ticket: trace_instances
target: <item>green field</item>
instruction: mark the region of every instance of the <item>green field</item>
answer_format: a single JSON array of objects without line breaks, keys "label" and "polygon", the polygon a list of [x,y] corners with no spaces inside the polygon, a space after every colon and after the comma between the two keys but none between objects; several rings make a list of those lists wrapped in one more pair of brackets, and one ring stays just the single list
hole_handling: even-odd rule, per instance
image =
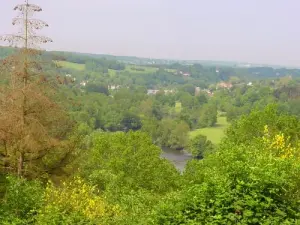
[{"label": "green field", "polygon": [[125,71],[127,71],[131,73],[145,74],[154,73],[158,70],[158,68],[152,67],[143,66],[131,65],[127,65],[125,69]]},{"label": "green field", "polygon": [[200,134],[207,136],[208,140],[209,140],[214,144],[219,144],[221,140],[225,135],[225,133],[224,132],[229,125],[229,124],[226,119],[226,117],[218,117],[218,119],[217,124],[213,127],[204,128],[195,130],[190,132],[190,138],[192,138]]},{"label": "green field", "polygon": [[71,63],[73,62],[63,61],[55,61],[58,65],[65,68],[77,70],[81,71],[85,70],[85,64]]},{"label": "green field", "polygon": [[180,113],[182,109],[182,107],[181,102],[176,102],[175,107],[175,111],[176,113]]},{"label": "green field", "polygon": [[172,73],[176,73],[178,71],[175,69],[165,69],[167,72]]},{"label": "green field", "polygon": [[[130,73],[139,74],[149,74],[154,73],[159,69],[157,68],[144,66],[130,65],[126,65],[126,67],[124,71],[126,71]],[[85,64],[71,63],[73,62],[63,61],[55,61],[58,65],[65,68],[72,69],[76,70],[81,71],[85,70]],[[114,76],[118,73],[116,72],[118,71],[110,69],[108,70],[109,75],[113,77]],[[121,70],[120,72],[122,72]]]},{"label": "green field", "polygon": [[113,77],[117,75],[117,71],[116,70],[108,69],[108,75],[109,73],[110,77]]}]

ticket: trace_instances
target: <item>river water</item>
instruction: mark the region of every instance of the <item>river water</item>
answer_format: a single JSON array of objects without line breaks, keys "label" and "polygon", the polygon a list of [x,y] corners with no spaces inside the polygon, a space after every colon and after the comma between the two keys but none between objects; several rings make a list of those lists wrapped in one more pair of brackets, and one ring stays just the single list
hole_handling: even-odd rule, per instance
[{"label": "river water", "polygon": [[189,153],[183,150],[180,151],[178,150],[167,148],[162,148],[163,154],[162,152],[162,157],[167,159],[173,163],[178,170],[183,171],[188,160],[192,159],[192,155]]}]

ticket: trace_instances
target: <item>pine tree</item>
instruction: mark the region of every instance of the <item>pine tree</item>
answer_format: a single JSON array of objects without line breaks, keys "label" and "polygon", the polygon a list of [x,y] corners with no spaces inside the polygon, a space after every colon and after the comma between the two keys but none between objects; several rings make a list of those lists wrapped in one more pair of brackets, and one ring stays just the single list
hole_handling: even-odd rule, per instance
[{"label": "pine tree", "polygon": [[33,18],[34,14],[43,10],[38,6],[30,3],[26,0],[24,4],[17,5],[14,9],[19,12],[19,15],[13,19],[13,25],[19,26],[19,33],[12,35],[7,35],[0,37],[0,40],[8,41],[11,46],[17,49],[16,54],[8,57],[2,61],[0,75],[1,80],[4,81],[0,87],[0,156],[2,167],[5,172],[15,173],[19,176],[34,176],[49,169],[45,166],[45,162],[48,155],[53,155],[53,151],[57,151],[68,130],[67,116],[58,104],[52,100],[51,95],[54,93],[51,87],[51,82],[48,82],[47,77],[43,70],[42,61],[42,52],[39,48],[39,44],[53,42],[50,38],[36,35],[36,31],[48,26],[48,24],[38,19]]}]

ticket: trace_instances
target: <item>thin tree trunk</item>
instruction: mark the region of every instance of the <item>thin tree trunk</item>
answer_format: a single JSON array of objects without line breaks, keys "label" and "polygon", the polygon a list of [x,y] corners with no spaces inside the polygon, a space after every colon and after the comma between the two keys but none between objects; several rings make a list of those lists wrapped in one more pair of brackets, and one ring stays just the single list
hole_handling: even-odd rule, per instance
[{"label": "thin tree trunk", "polygon": [[23,169],[24,159],[24,153],[20,153],[18,164],[18,169],[17,173],[19,177],[22,177],[23,173]]},{"label": "thin tree trunk", "polygon": [[[22,130],[24,136],[25,132],[25,127],[26,123],[25,118],[26,96],[25,91],[26,93],[28,74],[27,67],[27,63],[28,57],[27,59],[28,49],[28,9],[26,8],[25,21],[25,60],[24,65],[23,84],[23,93],[22,112]],[[20,149],[20,151],[23,151],[20,154],[18,162],[18,169],[17,173],[19,177],[22,177],[23,175],[24,160],[24,156],[23,149]],[[26,0],[26,6],[27,8],[28,4],[28,0]]]}]

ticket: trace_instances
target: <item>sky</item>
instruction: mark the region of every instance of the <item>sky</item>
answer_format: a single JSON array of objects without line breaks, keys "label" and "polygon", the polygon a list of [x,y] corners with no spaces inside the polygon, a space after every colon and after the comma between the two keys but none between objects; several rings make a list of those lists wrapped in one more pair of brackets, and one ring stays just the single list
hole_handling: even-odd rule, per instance
[{"label": "sky", "polygon": [[[43,8],[43,12],[37,13],[35,17],[46,21],[50,26],[41,33],[50,37],[55,41],[50,45],[44,46],[47,50],[60,50],[102,54],[123,55],[158,58],[178,59],[236,61],[293,66],[300,66],[300,12],[300,0],[294,0],[83,0],[31,0],[31,3],[38,4]],[[11,20],[17,13],[11,9],[17,4],[23,3],[23,0],[0,0],[0,34],[13,33]]]}]

